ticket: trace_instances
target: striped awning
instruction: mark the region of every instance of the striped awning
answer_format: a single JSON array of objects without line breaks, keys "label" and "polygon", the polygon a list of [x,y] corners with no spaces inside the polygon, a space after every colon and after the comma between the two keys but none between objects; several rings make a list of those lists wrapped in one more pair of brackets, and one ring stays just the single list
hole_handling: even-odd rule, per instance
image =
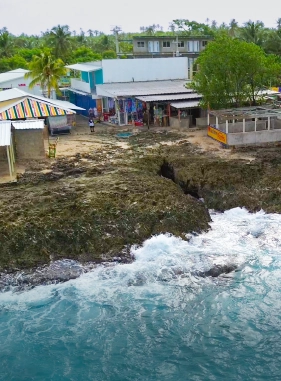
[{"label": "striped awning", "polygon": [[32,118],[54,116],[72,114],[74,113],[70,110],[68,110],[58,107],[54,106],[45,102],[39,101],[29,98],[25,98],[18,103],[8,108],[0,113],[0,120],[9,120],[27,118]]}]

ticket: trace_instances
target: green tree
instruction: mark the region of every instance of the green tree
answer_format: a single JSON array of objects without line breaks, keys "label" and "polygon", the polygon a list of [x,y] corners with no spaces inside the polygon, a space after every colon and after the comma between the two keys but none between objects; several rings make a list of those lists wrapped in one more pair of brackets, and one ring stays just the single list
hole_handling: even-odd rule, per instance
[{"label": "green tree", "polygon": [[187,19],[175,19],[177,20],[173,20],[174,25],[176,26],[178,30],[187,35],[213,35],[214,31],[209,26],[209,25],[203,23],[199,23],[195,21],[190,21]]},{"label": "green tree", "polygon": [[253,104],[257,103],[260,91],[276,81],[281,70],[281,66],[275,56],[267,56],[262,49],[253,43],[249,43],[226,36],[221,36],[214,41],[209,43],[196,62],[199,66],[199,70],[194,77],[194,79],[190,86],[203,96],[202,105],[207,108],[208,106],[215,109],[226,108],[232,106],[241,107],[245,102]]},{"label": "green tree", "polygon": [[52,28],[52,29],[48,35],[48,39],[53,50],[54,54],[56,58],[60,58],[64,60],[66,59],[69,53],[71,46],[71,33],[68,25],[59,25],[57,26]]},{"label": "green tree", "polygon": [[30,62],[29,67],[30,72],[25,74],[25,78],[31,78],[32,80],[29,86],[31,89],[39,82],[43,90],[47,89],[47,95],[49,99],[53,88],[59,94],[59,82],[60,78],[66,75],[66,70],[64,66],[64,62],[60,59],[57,59],[51,55],[49,50],[46,50],[38,56],[34,56],[33,60]]},{"label": "green tree", "polygon": [[71,62],[75,63],[79,62],[83,62],[98,61],[102,59],[102,58],[101,54],[93,52],[93,50],[85,46],[83,46],[73,51],[73,52],[71,56]]},{"label": "green tree", "polygon": [[253,43],[259,46],[263,46],[265,34],[264,24],[260,21],[254,22],[250,20],[248,22],[244,23],[244,26],[240,29],[240,33],[239,37],[243,40],[250,43]]},{"label": "green tree", "polygon": [[7,28],[2,28],[0,31],[0,53],[2,57],[9,57],[13,55],[14,49],[14,45],[13,36],[8,32]]},{"label": "green tree", "polygon": [[106,50],[108,51],[104,51],[102,54],[102,58],[105,59],[113,59],[117,58],[116,52],[112,50]]},{"label": "green tree", "polygon": [[281,56],[281,29],[276,29],[278,30],[271,29],[267,34],[264,44],[264,50],[267,52],[265,53],[274,54]]}]

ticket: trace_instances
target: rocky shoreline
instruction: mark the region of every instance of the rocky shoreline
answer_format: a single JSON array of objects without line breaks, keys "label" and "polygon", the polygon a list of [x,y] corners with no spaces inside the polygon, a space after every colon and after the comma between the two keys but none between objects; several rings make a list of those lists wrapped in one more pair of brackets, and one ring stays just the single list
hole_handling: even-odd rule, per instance
[{"label": "rocky shoreline", "polygon": [[[239,150],[251,156],[252,160],[232,160],[220,158],[214,153],[201,151],[198,147],[191,144],[179,134],[168,132],[159,133],[143,132],[128,139],[126,150],[116,143],[116,139],[112,136],[112,143],[90,153],[78,154],[72,157],[35,163],[18,180],[18,184],[1,186],[0,231],[0,270],[3,279],[8,274],[25,270],[33,272],[57,261],[68,260],[76,269],[69,272],[69,279],[79,272],[77,263],[94,265],[105,262],[128,262],[132,260],[129,248],[133,245],[138,245],[153,235],[163,233],[170,233],[185,239],[187,233],[198,233],[208,230],[211,219],[208,210],[213,209],[223,211],[237,206],[244,207],[254,212],[261,209],[273,213],[281,213],[280,194],[281,190],[280,181],[281,170],[280,147],[264,147]],[[56,275],[51,280],[47,277],[51,282],[68,280],[66,275],[63,279]]]}]

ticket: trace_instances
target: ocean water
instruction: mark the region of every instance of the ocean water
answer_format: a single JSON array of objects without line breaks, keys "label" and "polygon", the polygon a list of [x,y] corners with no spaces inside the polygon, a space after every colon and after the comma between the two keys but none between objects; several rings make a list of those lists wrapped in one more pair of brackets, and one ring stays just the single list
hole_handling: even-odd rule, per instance
[{"label": "ocean water", "polygon": [[[167,235],[156,236],[145,242],[142,247],[133,249],[135,263],[100,266],[76,279],[62,284],[35,287],[29,291],[19,292],[8,291],[0,294],[0,380],[11,381],[69,381],[107,381],[140,381],[281,380],[281,215],[260,213],[252,214],[243,209],[237,208],[221,214],[212,213],[212,229],[206,233],[189,237],[189,242]],[[209,270],[214,264],[234,264],[239,267],[235,272],[215,278],[197,276],[200,272]]]}]

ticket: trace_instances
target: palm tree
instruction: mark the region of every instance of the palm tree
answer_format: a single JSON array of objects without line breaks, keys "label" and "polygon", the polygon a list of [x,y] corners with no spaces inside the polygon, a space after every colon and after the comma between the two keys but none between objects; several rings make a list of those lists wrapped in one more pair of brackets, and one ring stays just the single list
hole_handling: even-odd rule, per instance
[{"label": "palm tree", "polygon": [[259,46],[263,46],[264,40],[264,25],[262,21],[252,22],[250,19],[248,22],[244,23],[244,27],[240,29],[240,38],[247,42],[252,43],[254,43]]},{"label": "palm tree", "polygon": [[13,55],[14,45],[13,39],[12,35],[8,32],[7,28],[2,28],[0,31],[0,52],[3,57],[9,57]]},{"label": "palm tree", "polygon": [[229,35],[232,37],[236,37],[238,26],[238,22],[234,19],[232,19],[229,24]]},{"label": "palm tree", "polygon": [[38,83],[40,83],[42,89],[47,91],[48,98],[50,98],[52,89],[56,90],[56,92],[59,92],[58,84],[61,77],[66,75],[66,70],[64,66],[64,62],[60,59],[55,59],[47,49],[38,56],[34,56],[33,60],[31,61],[29,66],[30,72],[25,74],[25,78],[31,78],[32,80],[29,86],[31,89]]},{"label": "palm tree", "polygon": [[65,59],[68,54],[69,50],[71,46],[71,33],[68,25],[59,25],[57,26],[52,28],[51,32],[49,34],[48,38],[53,48],[54,53],[57,58]]}]

